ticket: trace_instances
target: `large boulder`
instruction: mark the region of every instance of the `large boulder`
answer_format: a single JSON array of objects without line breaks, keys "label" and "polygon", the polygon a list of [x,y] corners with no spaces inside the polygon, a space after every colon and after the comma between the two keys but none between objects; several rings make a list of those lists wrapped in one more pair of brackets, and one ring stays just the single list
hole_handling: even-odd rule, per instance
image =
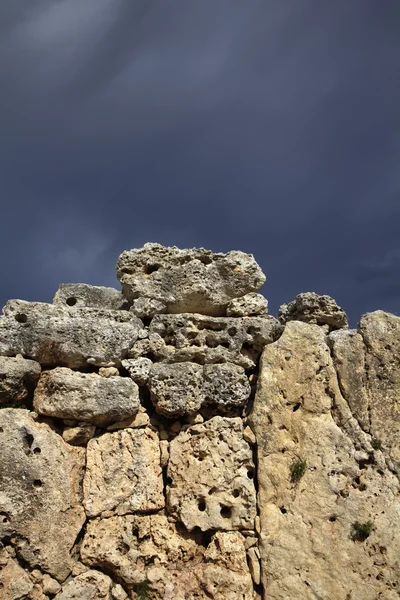
[{"label": "large boulder", "polygon": [[333,600],[357,599],[374,600],[379,597],[394,600],[400,594],[400,530],[398,520],[400,486],[398,478],[388,469],[384,455],[371,445],[371,437],[360,428],[340,390],[337,376],[323,330],[318,326],[294,321],[287,324],[280,339],[266,347],[262,357],[258,388],[251,420],[257,440],[258,478],[258,502],[261,526],[260,547],[263,585],[266,596],[275,600],[319,598]]},{"label": "large boulder", "polygon": [[33,303],[17,300],[8,301],[4,309],[4,316],[0,318],[0,355],[11,356],[18,354],[37,361],[44,366],[65,366],[77,369],[88,365],[107,366],[119,365],[122,359],[127,357],[129,349],[137,339],[143,324],[132,313],[107,309],[67,307],[43,303]]},{"label": "large boulder", "polygon": [[34,408],[40,414],[52,417],[85,421],[101,426],[132,417],[137,413],[140,405],[138,386],[128,377],[115,377],[106,378],[94,373],[80,373],[64,367],[57,367],[42,374],[34,395]]},{"label": "large boulder", "polygon": [[[231,299],[243,296],[248,293],[258,291],[265,282],[265,276],[251,254],[246,254],[239,251],[232,251],[225,254],[212,252],[204,249],[179,249],[175,247],[165,247],[159,244],[150,243],[141,248],[123,252],[117,261],[117,275],[122,284],[124,294],[132,304],[132,311],[139,310],[140,317],[150,317],[158,313],[197,313],[215,316],[226,315],[226,308]],[[147,299],[148,304],[142,302]]]},{"label": "large boulder", "polygon": [[27,410],[7,408],[0,410],[0,445],[1,449],[0,472],[0,540],[10,539],[15,547],[18,556],[33,568],[36,566],[60,580],[64,580],[71,571],[73,564],[71,553],[77,537],[85,521],[85,514],[81,504],[81,487],[84,463],[84,450],[68,446],[57,433],[53,432],[47,425],[35,422]]}]

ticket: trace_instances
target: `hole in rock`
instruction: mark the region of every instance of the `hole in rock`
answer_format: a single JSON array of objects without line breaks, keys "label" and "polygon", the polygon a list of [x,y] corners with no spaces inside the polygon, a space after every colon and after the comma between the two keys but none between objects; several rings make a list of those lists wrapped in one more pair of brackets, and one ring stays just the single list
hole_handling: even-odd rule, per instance
[{"label": "hole in rock", "polygon": [[206,256],[202,256],[198,259],[205,265],[207,265],[212,263],[212,259],[210,257]]},{"label": "hole in rock", "polygon": [[337,519],[336,515],[332,515],[329,517],[329,521],[331,522],[335,522]]},{"label": "hole in rock", "polygon": [[36,454],[40,454],[41,452],[41,448],[37,447],[36,446],[33,450],[33,453]]},{"label": "hole in rock", "polygon": [[34,480],[33,483],[34,487],[38,488],[42,487],[43,483],[41,480]]},{"label": "hole in rock", "polygon": [[145,274],[149,275],[150,274],[160,269],[160,265],[154,264],[149,264],[145,266],[144,270]]},{"label": "hole in rock", "polygon": [[230,518],[232,515],[232,511],[231,507],[226,506],[222,505],[224,506],[221,506],[220,513],[223,518]]},{"label": "hole in rock", "polygon": [[239,490],[235,489],[234,489],[232,493],[233,497],[237,498],[237,496],[238,498],[240,494]]},{"label": "hole in rock", "polygon": [[293,408],[293,410],[292,408],[293,412],[295,412],[301,408],[301,403],[296,403]]},{"label": "hole in rock", "polygon": [[4,432],[4,430],[1,426],[0,429],[0,433]]},{"label": "hole in rock", "polygon": [[198,507],[199,511],[204,512],[206,509],[206,503],[204,501],[200,501],[198,504]]},{"label": "hole in rock", "polygon": [[169,476],[167,476],[166,479],[166,483],[167,485],[171,485],[172,483],[172,478]]},{"label": "hole in rock", "polygon": [[287,513],[287,509],[283,506],[279,508],[281,509],[280,510],[282,514],[286,514]]},{"label": "hole in rock", "polygon": [[66,303],[68,306],[72,306],[76,305],[77,301],[78,300],[74,297],[69,297],[66,299]]},{"label": "hole in rock", "polygon": [[230,327],[227,331],[230,336],[235,336],[237,333],[237,329],[234,327]]},{"label": "hole in rock", "polygon": [[253,479],[254,477],[254,471],[253,469],[249,469],[247,472],[247,476],[249,479]]},{"label": "hole in rock", "polygon": [[17,313],[15,316],[15,320],[20,323],[26,323],[27,321],[27,315],[23,313]]}]

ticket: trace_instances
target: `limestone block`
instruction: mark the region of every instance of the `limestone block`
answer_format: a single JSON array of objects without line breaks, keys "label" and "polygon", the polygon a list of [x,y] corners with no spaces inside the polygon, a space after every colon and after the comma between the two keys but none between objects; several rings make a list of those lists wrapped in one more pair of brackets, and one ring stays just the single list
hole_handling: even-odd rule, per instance
[{"label": "limestone block", "polygon": [[88,517],[95,517],[106,511],[112,511],[121,515],[134,511],[143,512],[161,509],[164,505],[162,471],[160,463],[160,451],[158,435],[150,429],[125,429],[112,433],[107,433],[89,441],[87,448],[85,477],[83,485],[84,495],[84,506]]},{"label": "limestone block", "polygon": [[101,426],[132,417],[137,413],[140,406],[138,386],[128,377],[115,377],[105,378],[95,373],[80,373],[64,367],[57,367],[42,374],[34,394],[34,408],[37,413],[52,417],[85,421]]},{"label": "limestone block", "polygon": [[32,419],[27,410],[7,408],[0,410],[0,444],[1,450],[0,473],[0,538],[11,538],[19,556],[32,567],[36,566],[60,580],[65,579],[71,570],[73,562],[70,552],[85,520],[85,515],[81,503],[80,489],[84,462],[84,449],[70,447],[45,424],[39,424]]},{"label": "limestone block", "polygon": [[89,570],[65,583],[63,586],[61,591],[55,596],[55,600],[113,600],[112,592],[113,582],[108,576],[94,570]]},{"label": "limestone block", "polygon": [[265,277],[252,255],[237,251],[231,251],[226,254],[216,253],[202,249],[179,249],[175,247],[165,247],[159,244],[150,243],[141,248],[123,252],[118,259],[117,268],[117,275],[122,284],[124,295],[132,302],[143,297],[157,302],[154,312],[147,306],[147,316],[152,316],[161,311],[168,313],[198,313],[216,316],[225,315],[227,305],[232,298],[240,297],[248,293],[257,291],[265,282]]},{"label": "limestone block", "polygon": [[148,358],[141,357],[136,359],[124,359],[122,362],[122,366],[128,371],[131,378],[139,385],[146,385],[150,372],[152,364],[152,361]]},{"label": "limestone block", "polygon": [[239,298],[232,299],[227,306],[227,316],[232,317],[257,316],[266,315],[268,312],[268,301],[262,294],[254,293],[254,292],[245,295]]},{"label": "limestone block", "polygon": [[171,363],[189,361],[196,362],[200,364],[228,362],[239,365],[246,369],[254,368],[265,345],[279,338],[283,328],[276,319],[270,316],[261,317],[225,318],[208,317],[197,314],[183,314],[181,315],[157,315],[153,318],[149,328],[149,337],[135,343],[130,352],[130,357],[137,358],[142,356]]},{"label": "limestone block", "polygon": [[128,309],[128,303],[120,291],[111,287],[95,286],[83,283],[75,283],[70,284],[61,284],[54,297],[53,303],[71,307],[91,307],[117,310]]},{"label": "limestone block", "polygon": [[295,300],[281,306],[278,314],[278,318],[281,323],[286,323],[293,320],[300,321],[321,326],[328,325],[330,331],[348,327],[347,314],[337,304],[335,300],[326,295],[319,295],[313,292],[302,293],[297,295]]},{"label": "limestone block", "polygon": [[149,598],[153,598],[193,600],[205,597],[217,600],[251,600],[255,598],[250,574],[247,566],[243,536],[237,532],[217,532],[207,548],[203,546],[201,538],[182,534],[176,524],[169,522],[164,514],[159,514],[139,516],[131,515],[92,520],[88,524],[81,548],[82,560],[88,565],[105,570],[123,583],[126,589],[134,591],[145,590]]},{"label": "limestone block", "polygon": [[33,390],[40,375],[41,369],[39,363],[31,360],[27,360],[19,356],[15,358],[0,356],[0,407],[29,405],[32,399]]},{"label": "limestone block", "polygon": [[67,307],[42,303],[33,303],[17,300],[8,301],[4,309],[4,315],[0,320],[0,355],[9,356],[19,354],[37,361],[44,366],[65,366],[78,369],[91,364],[99,366],[118,366],[123,358],[127,357],[129,349],[137,339],[143,324],[133,315],[127,311],[117,311],[108,309]]},{"label": "limestone block", "polygon": [[241,418],[226,418],[217,416],[202,424],[192,426],[179,434],[170,444],[170,455],[168,467],[167,510],[190,531],[197,527],[204,531],[212,529],[228,530],[253,529],[256,512],[256,497],[254,483],[255,470],[250,446],[243,438],[243,426]]},{"label": "limestone block", "polygon": [[258,503],[260,514],[261,579],[266,597],[276,600],[321,598],[329,600],[344,600],[348,598],[371,600],[381,597],[393,600],[399,595],[400,539],[398,516],[400,486],[397,477],[389,471],[379,452],[371,454],[366,452],[369,436],[360,429],[341,393],[333,363],[324,333],[318,326],[292,321],[287,324],[280,339],[264,349],[258,387],[250,422],[257,439],[258,467]]},{"label": "limestone block", "polygon": [[209,405],[215,405],[223,409],[234,407],[243,406],[249,398],[251,391],[251,387],[243,367],[228,363],[222,364],[209,364],[204,366],[203,371],[203,384],[204,404]]}]

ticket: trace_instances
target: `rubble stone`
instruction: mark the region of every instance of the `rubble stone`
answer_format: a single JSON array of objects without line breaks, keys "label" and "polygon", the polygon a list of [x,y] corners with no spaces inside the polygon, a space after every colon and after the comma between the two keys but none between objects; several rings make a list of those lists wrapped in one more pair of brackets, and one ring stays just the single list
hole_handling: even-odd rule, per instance
[{"label": "rubble stone", "polygon": [[118,366],[123,358],[127,357],[129,350],[138,337],[142,324],[136,317],[127,311],[118,311],[94,308],[72,308],[42,303],[32,303],[13,299],[7,303],[3,310],[4,316],[0,318],[0,355],[10,356],[18,354],[37,361],[43,366],[64,366],[77,369],[92,364],[98,366]]},{"label": "rubble stone", "polygon": [[104,378],[95,373],[80,373],[64,367],[58,367],[43,373],[36,388],[34,398],[34,407],[37,413],[53,417],[86,421],[101,426],[132,417],[138,412],[140,402],[139,397],[138,387],[129,377],[118,377]]},{"label": "rubble stone", "polygon": [[0,407],[22,407],[31,403],[34,388],[40,375],[41,369],[39,363],[31,360],[27,360],[20,356],[15,358],[0,356]]},{"label": "rubble stone", "polygon": [[243,426],[241,418],[226,418],[217,416],[202,424],[192,426],[179,434],[170,444],[170,455],[168,467],[167,503],[168,511],[190,531],[197,527],[204,531],[217,529],[224,530],[253,529],[256,512],[256,498],[254,484],[255,469],[250,446],[243,440]]},{"label": "rubble stone", "polygon": [[313,292],[302,293],[297,295],[295,300],[281,306],[278,314],[278,318],[281,323],[286,323],[293,320],[300,321],[321,326],[327,325],[330,331],[348,327],[348,323],[346,313],[337,305],[336,301],[329,296],[325,295],[319,295]]},{"label": "rubble stone", "polygon": [[[118,259],[117,268],[117,275],[122,284],[124,294],[131,302],[143,298],[154,300],[163,305],[163,313],[197,313],[218,316],[225,315],[227,305],[231,299],[259,290],[265,282],[265,277],[252,255],[237,251],[232,251],[225,254],[208,251],[202,248],[181,250],[175,247],[167,247],[152,243],[141,248],[123,252]],[[161,306],[157,305],[154,311],[147,309],[148,317],[161,311]]]},{"label": "rubble stone", "polygon": [[250,293],[238,298],[232,299],[227,306],[227,316],[230,317],[258,316],[262,316],[268,314],[268,301],[262,294],[254,293]]},{"label": "rubble stone", "polygon": [[64,441],[72,445],[77,446],[81,446],[86,445],[89,440],[93,438],[96,430],[96,426],[85,423],[80,423],[79,425],[65,428],[62,435]]},{"label": "rubble stone", "polygon": [[148,358],[141,357],[143,358],[131,359],[124,359],[122,362],[122,366],[128,371],[131,378],[139,385],[146,385],[150,372],[152,365],[152,361]]},{"label": "rubble stone", "polygon": [[113,582],[108,576],[94,570],[89,570],[70,580],[65,584],[60,592],[55,596],[55,600],[113,600],[112,593]]},{"label": "rubble stone", "polygon": [[146,429],[125,429],[112,433],[106,433],[89,441],[87,448],[85,477],[83,485],[84,495],[84,506],[88,517],[95,517],[106,511],[112,511],[120,515],[135,511],[140,512],[147,512],[161,509],[164,505],[163,486],[159,441],[157,434],[147,427]]},{"label": "rubble stone", "polygon": [[83,283],[77,283],[73,284],[61,284],[54,297],[53,304],[59,304],[70,307],[91,307],[117,310],[128,309],[129,306],[127,301],[122,294],[122,292],[110,287],[96,286]]}]

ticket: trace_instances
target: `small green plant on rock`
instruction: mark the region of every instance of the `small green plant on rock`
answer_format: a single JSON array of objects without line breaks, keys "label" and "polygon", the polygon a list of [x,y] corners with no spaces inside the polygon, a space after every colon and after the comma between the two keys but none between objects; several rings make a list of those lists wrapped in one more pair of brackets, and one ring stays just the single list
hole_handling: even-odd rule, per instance
[{"label": "small green plant on rock", "polygon": [[362,542],[366,540],[372,532],[373,524],[371,521],[365,523],[361,523],[357,521],[352,524],[351,540],[358,541]]},{"label": "small green plant on rock", "polygon": [[380,439],[372,439],[371,444],[372,448],[375,450],[381,450],[382,448],[382,443]]},{"label": "small green plant on rock", "polygon": [[307,466],[306,460],[297,460],[291,465],[290,470],[290,478],[292,483],[298,483],[303,476],[306,470],[306,466]]},{"label": "small green plant on rock", "polygon": [[146,579],[139,583],[134,586],[134,590],[138,599],[139,600],[149,600],[150,596],[149,595],[149,581]]}]

